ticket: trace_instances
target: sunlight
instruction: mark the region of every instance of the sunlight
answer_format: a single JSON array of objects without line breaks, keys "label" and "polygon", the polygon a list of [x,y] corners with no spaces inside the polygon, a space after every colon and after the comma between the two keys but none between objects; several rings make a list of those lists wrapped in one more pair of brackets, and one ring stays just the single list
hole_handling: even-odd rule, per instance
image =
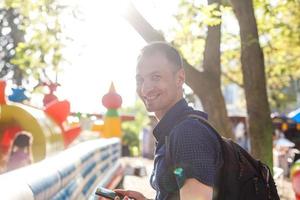
[{"label": "sunlight", "polygon": [[[72,8],[61,16],[64,37],[68,38],[65,42],[65,48],[63,52],[65,60],[60,67],[62,71],[58,73],[58,80],[61,85],[57,91],[57,96],[61,99],[68,99],[71,103],[71,107],[72,111],[81,112],[105,112],[105,108],[102,106],[101,99],[104,94],[108,91],[111,80],[115,83],[116,90],[123,97],[123,106],[128,106],[133,105],[136,99],[135,86],[135,66],[136,58],[140,50],[146,43],[141,37],[122,16],[127,13],[128,1],[124,0],[101,1],[85,0],[64,0],[64,4]],[[156,29],[165,31],[170,29],[172,15],[177,5],[169,1],[163,2],[155,0],[150,1],[142,0],[134,0],[134,4]]]},{"label": "sunlight", "polygon": [[58,97],[70,100],[73,111],[88,112],[101,112],[105,111],[101,101],[102,96],[108,91],[111,80],[115,83],[116,89],[123,99],[123,106],[132,105],[136,98],[134,77],[135,71],[135,60],[139,50],[145,43],[141,37],[134,31],[120,15],[121,7],[116,6],[115,1],[88,1],[77,1],[80,14],[80,20],[76,20],[71,18],[64,19],[65,27],[65,34],[72,38],[72,42],[68,42],[68,46],[65,49],[64,55],[68,61],[64,63],[63,72],[59,73],[58,79],[62,86],[58,90]]}]

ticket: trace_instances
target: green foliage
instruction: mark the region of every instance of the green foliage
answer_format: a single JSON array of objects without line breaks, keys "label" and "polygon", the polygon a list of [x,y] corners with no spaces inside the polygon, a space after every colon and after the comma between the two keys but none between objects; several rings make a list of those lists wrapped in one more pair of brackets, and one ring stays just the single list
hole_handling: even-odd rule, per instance
[{"label": "green foliage", "polygon": [[[14,56],[7,60],[8,63],[17,67],[22,72],[22,78],[26,79],[30,76],[39,81],[41,78],[41,73],[44,73],[46,68],[51,71],[57,71],[62,57],[61,50],[63,46],[62,44],[61,27],[59,20],[59,15],[63,8],[63,7],[58,4],[56,0],[38,0],[34,1],[28,0],[5,0],[2,6],[7,10],[11,10],[15,13],[18,13],[17,17],[12,21],[18,21],[18,25],[13,29],[12,27],[12,39],[14,43]],[[13,36],[14,32],[21,30],[23,33],[22,40],[18,40]],[[15,26],[15,24],[10,24],[10,26]]]},{"label": "green foliage", "polygon": [[130,130],[127,130],[124,134],[123,139],[122,137],[123,143],[123,144],[128,145],[131,157],[132,156],[138,156],[140,151],[139,146],[140,148],[139,140],[139,136],[133,132],[130,132]]},{"label": "green foliage", "polygon": [[296,0],[292,0],[274,1],[272,2],[264,0],[256,0],[255,3],[258,27],[261,37],[261,42],[264,52],[268,86],[269,97],[272,108],[282,111],[286,109],[291,104],[295,103],[297,91],[293,84],[300,80],[300,11],[300,1]]},{"label": "green foliage", "polygon": [[175,34],[174,42],[180,48],[181,52],[190,64],[201,70],[202,70],[203,53],[204,51],[207,26],[212,26],[221,23],[221,14],[227,18],[223,20],[222,35],[221,53],[222,74],[225,75],[222,80],[223,84],[228,84],[233,82],[242,85],[242,77],[240,59],[240,47],[239,36],[237,32],[232,31],[230,26],[227,22],[231,20],[235,20],[233,12],[229,6],[228,1],[223,2],[224,4],[220,6],[220,11],[218,11],[217,4],[208,5],[203,2],[197,1],[188,1],[182,0],[179,5],[177,13],[175,17],[177,19],[178,25],[174,30]]},{"label": "green foliage", "polygon": [[[264,52],[268,93],[269,100],[272,110],[283,111],[296,104],[296,94],[300,92],[295,85],[300,82],[300,0],[294,0],[271,1],[267,0],[254,0],[255,11],[260,37],[260,43]],[[178,11],[175,17],[177,20],[178,24],[174,31],[176,33],[173,39],[189,63],[201,70],[207,25],[214,25],[220,23],[220,12],[215,12],[217,5],[207,6],[203,1],[190,1],[182,0],[179,5]],[[222,15],[221,66],[222,64],[222,84],[235,83],[242,87],[243,83],[240,58],[240,41],[239,30],[233,28],[233,22],[237,23],[232,9],[228,5],[228,1],[227,3],[220,7]]]},{"label": "green foliage", "polygon": [[212,4],[208,5],[201,1],[189,1],[181,0],[179,6],[178,11],[175,16],[178,24],[174,30],[175,34],[175,38],[173,38],[176,46],[178,46],[181,52],[191,65],[195,66],[200,69],[203,58],[203,54],[207,29],[207,26],[213,26],[221,24],[221,15],[226,12],[230,11],[229,7],[222,6],[218,6],[218,4]]},{"label": "green foliage", "polygon": [[132,152],[133,148],[138,148],[139,150],[139,135],[144,127],[149,123],[148,113],[147,112],[142,101],[138,99],[133,107],[121,108],[121,113],[125,115],[133,115],[135,118],[135,120],[122,123],[122,130],[124,133],[123,141],[124,143],[129,145],[129,146]]}]

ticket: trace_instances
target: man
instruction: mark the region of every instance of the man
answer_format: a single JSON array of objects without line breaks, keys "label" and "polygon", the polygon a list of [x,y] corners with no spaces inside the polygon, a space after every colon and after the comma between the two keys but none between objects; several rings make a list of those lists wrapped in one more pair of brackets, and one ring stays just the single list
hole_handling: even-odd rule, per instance
[{"label": "man", "polygon": [[[149,112],[154,112],[156,117],[159,121],[153,132],[157,142],[155,153],[154,167],[150,182],[152,187],[156,190],[156,200],[173,199],[194,200],[209,200],[213,198],[213,188],[216,182],[216,173],[221,161],[220,146],[216,137],[208,128],[196,119],[189,117],[184,117],[190,114],[195,114],[207,118],[206,114],[202,112],[193,110],[183,98],[183,86],[185,79],[185,74],[182,63],[182,60],[177,50],[166,43],[160,42],[156,42],[150,44],[143,48],[139,57],[136,70],[137,93],[143,101],[146,107]],[[124,199],[131,198],[138,200],[145,200],[146,198],[139,192],[124,190],[116,190],[116,192],[126,196]],[[166,158],[166,150],[170,153],[171,165]],[[168,149],[166,148],[166,135],[169,139]]]}]

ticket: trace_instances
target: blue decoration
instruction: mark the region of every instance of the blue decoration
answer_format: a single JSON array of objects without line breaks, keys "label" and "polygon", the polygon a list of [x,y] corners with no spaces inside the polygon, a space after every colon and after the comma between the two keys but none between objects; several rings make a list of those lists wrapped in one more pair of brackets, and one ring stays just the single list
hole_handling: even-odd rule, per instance
[{"label": "blue decoration", "polygon": [[300,123],[300,108],[297,109],[289,113],[288,116],[289,117],[293,120],[298,123]]},{"label": "blue decoration", "polygon": [[26,99],[28,99],[28,97],[23,93],[25,93],[25,89],[23,88],[12,88],[13,93],[12,94],[8,96],[8,99],[13,102],[17,102],[21,103],[22,102]]}]

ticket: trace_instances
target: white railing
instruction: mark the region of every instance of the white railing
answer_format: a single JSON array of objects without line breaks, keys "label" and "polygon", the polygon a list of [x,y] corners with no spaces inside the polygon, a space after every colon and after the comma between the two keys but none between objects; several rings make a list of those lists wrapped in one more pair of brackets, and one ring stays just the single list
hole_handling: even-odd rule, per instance
[{"label": "white railing", "polygon": [[43,200],[48,199],[53,199],[57,200],[66,199],[86,199],[90,197],[98,185],[106,186],[114,177],[120,166],[119,159],[121,155],[121,147],[120,140],[116,138],[111,139],[100,139],[83,142],[60,153],[35,164],[1,175],[0,176],[1,199],[11,200],[12,199],[24,199],[28,200],[39,199]]}]

